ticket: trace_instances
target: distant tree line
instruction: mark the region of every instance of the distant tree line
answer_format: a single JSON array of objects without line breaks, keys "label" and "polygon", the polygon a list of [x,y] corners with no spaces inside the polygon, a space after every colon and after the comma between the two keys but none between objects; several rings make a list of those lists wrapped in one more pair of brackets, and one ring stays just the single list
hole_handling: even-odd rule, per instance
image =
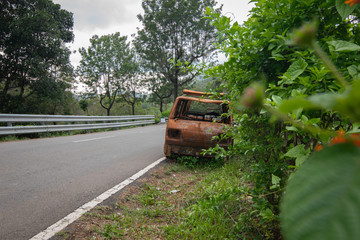
[{"label": "distant tree line", "polygon": [[[121,36],[119,32],[107,35],[91,37],[89,48],[80,48],[81,59],[80,64],[75,70],[69,59],[71,52],[65,44],[73,42],[73,14],[61,8],[60,4],[55,4],[50,0],[2,0],[0,6],[0,113],[74,114],[74,104],[88,114],[89,103],[97,102],[109,116],[117,103],[130,105],[131,114],[135,114],[142,102],[147,101],[158,104],[160,112],[164,111],[163,106],[171,101],[171,96],[175,99],[183,88],[191,85],[200,74],[201,64],[210,61],[214,54],[214,46],[217,36],[214,28],[204,16],[206,6],[215,7],[216,0],[142,0],[144,14],[137,17],[143,26],[134,37],[133,42],[128,41],[127,36]],[[81,96],[75,96],[72,90],[77,80],[86,86]]]}]

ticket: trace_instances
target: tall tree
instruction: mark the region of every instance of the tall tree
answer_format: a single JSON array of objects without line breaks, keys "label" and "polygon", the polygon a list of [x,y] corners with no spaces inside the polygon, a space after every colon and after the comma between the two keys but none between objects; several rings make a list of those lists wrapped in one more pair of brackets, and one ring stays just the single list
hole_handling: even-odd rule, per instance
[{"label": "tall tree", "polygon": [[122,85],[122,81],[128,77],[128,73],[132,71],[133,66],[131,63],[132,59],[132,55],[129,44],[126,36],[121,36],[117,31],[117,33],[106,35],[100,37],[96,35],[90,39],[91,45],[88,49],[82,48],[79,51],[82,57],[77,71],[80,76],[81,81],[89,87],[90,93],[99,96],[100,105],[107,111],[107,115],[110,115],[110,112],[115,100],[121,91]]},{"label": "tall tree", "polygon": [[121,87],[122,92],[121,96],[124,101],[131,106],[132,111],[132,115],[135,115],[135,105],[142,99],[141,94],[141,89],[144,77],[140,70],[139,59],[138,61],[137,56],[135,53],[133,48],[132,51],[132,59],[128,64],[128,71],[127,73],[123,75],[122,84],[122,89]]},{"label": "tall tree", "polygon": [[[30,103],[32,101],[27,102],[29,98],[42,94],[40,85],[51,85],[60,91],[60,95],[51,96],[59,99],[66,89],[61,81],[57,80],[59,76],[58,72],[63,72],[71,73],[72,69],[69,60],[70,50],[64,46],[73,40],[73,35],[72,31],[73,23],[73,14],[65,10],[61,9],[59,4],[55,4],[50,0],[2,0],[0,3],[0,105],[0,112],[31,112],[35,111]],[[27,103],[28,108],[24,108],[24,103]]]},{"label": "tall tree", "polygon": [[154,102],[158,103],[160,108],[160,112],[163,112],[163,107],[164,103],[168,102],[170,97],[173,95],[173,87],[172,83],[168,82],[165,81],[155,76],[156,77],[149,77],[146,82],[146,85],[148,89],[152,92],[152,99],[156,99],[155,100]]},{"label": "tall tree", "polygon": [[138,15],[138,18],[143,25],[143,29],[139,30],[135,41],[135,45],[139,53],[144,60],[146,69],[154,74],[165,83],[170,82],[173,86],[173,93],[174,99],[176,98],[180,87],[192,81],[199,73],[198,71],[190,68],[190,67],[211,56],[214,51],[214,43],[216,39],[215,28],[209,24],[209,20],[204,18],[204,13],[207,6],[212,7],[216,6],[216,1],[212,0],[143,0],[142,5],[144,11],[144,15]]}]

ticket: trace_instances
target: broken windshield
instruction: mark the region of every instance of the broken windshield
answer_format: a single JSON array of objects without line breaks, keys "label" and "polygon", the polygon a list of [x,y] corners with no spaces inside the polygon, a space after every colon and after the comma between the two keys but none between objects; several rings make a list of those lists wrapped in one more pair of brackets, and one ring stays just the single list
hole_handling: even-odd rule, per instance
[{"label": "broken windshield", "polygon": [[222,123],[229,123],[230,119],[222,114],[229,112],[227,104],[223,104],[206,102],[195,101],[185,100],[180,100],[177,106],[175,116],[173,117],[187,120],[204,121],[208,121],[210,122],[214,121]]}]

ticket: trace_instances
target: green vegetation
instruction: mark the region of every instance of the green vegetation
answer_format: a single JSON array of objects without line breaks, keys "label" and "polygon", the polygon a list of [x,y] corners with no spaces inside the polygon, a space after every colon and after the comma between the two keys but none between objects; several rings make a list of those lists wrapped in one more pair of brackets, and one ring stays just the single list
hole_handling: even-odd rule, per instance
[{"label": "green vegetation", "polygon": [[[12,1],[4,0],[0,5],[2,27],[0,29],[0,113],[41,114],[83,114],[94,115],[143,114],[142,104],[157,106],[161,112],[168,110],[172,95],[176,97],[181,90],[192,85],[201,72],[198,64],[203,64],[203,59],[209,59],[213,56],[215,48],[213,44],[216,40],[215,27],[210,25],[205,16],[204,10],[206,6],[215,6],[216,2],[212,0],[192,1],[143,1],[144,15],[138,15],[144,29],[140,29],[133,43],[127,41],[127,37],[116,33],[100,36],[95,35],[90,39],[91,47],[78,49],[82,57],[80,65],[75,71],[69,59],[71,53],[66,44],[73,41],[73,15],[50,0],[40,0]],[[75,95],[78,78],[87,88],[81,90],[81,96]],[[153,112],[146,109],[146,114]],[[130,113],[126,106],[130,105]],[[105,113],[100,109],[104,107]]]},{"label": "green vegetation", "polygon": [[132,106],[132,114],[135,115],[135,104],[139,98],[136,94],[136,89],[138,89],[140,84],[138,67],[137,62],[134,61],[134,54],[130,48],[130,43],[127,43],[127,36],[120,36],[120,32],[114,34],[106,35],[100,37],[96,35],[90,39],[91,45],[88,49],[82,48],[79,50],[82,57],[80,64],[77,70],[81,80],[90,90],[89,95],[98,96],[100,104],[107,112],[108,117],[116,100],[119,96]]},{"label": "green vegetation", "polygon": [[202,63],[206,59],[209,61],[214,54],[214,44],[216,40],[215,28],[209,24],[209,20],[204,18],[205,14],[204,10],[206,6],[214,7],[217,3],[213,0],[189,0],[185,1],[175,0],[142,0],[142,6],[144,11],[144,15],[138,15],[138,18],[144,27],[138,31],[134,44],[139,54],[143,60],[143,65],[148,74],[152,76],[148,80],[151,89],[161,101],[171,96],[171,91],[175,100],[182,88],[193,81],[200,73],[199,69],[193,67]]},{"label": "green vegetation", "polygon": [[151,176],[141,180],[140,185],[127,188],[113,206],[101,206],[84,215],[75,231],[63,232],[62,235],[74,239],[82,238],[91,239],[97,238],[112,239],[232,239],[261,239],[264,235],[270,238],[277,238],[273,234],[272,229],[267,227],[272,220],[271,214],[265,215],[266,221],[255,217],[257,213],[252,196],[248,194],[252,184],[246,181],[247,176],[243,174],[244,163],[238,160],[226,162],[214,159],[187,157],[178,157],[176,163],[172,161],[167,162],[164,166],[152,172]]},{"label": "green vegetation", "polygon": [[[179,211],[179,221],[165,229],[165,235],[167,239],[254,239],[261,238],[262,234],[271,234],[264,224],[264,222],[259,222],[255,216],[256,210],[252,206],[252,197],[248,194],[248,190],[251,186],[246,182],[246,177],[242,172],[242,162],[237,160],[226,163],[223,167],[209,168],[205,178],[197,185],[191,193],[187,193],[192,197],[186,200],[189,204]],[[198,169],[199,165],[192,165],[191,169]],[[253,234],[247,235],[250,232],[248,228],[253,228]],[[272,234],[268,237],[274,237]]]},{"label": "green vegetation", "polygon": [[1,24],[0,31],[0,112],[5,113],[45,113],[54,114],[60,112],[65,113],[69,113],[69,105],[72,100],[72,94],[68,90],[73,78],[73,69],[69,61],[70,51],[68,48],[64,47],[66,43],[72,42],[73,38],[72,28],[73,26],[73,14],[60,8],[60,5],[56,4],[49,0],[29,1],[17,1],[5,0],[0,2],[0,20]]},{"label": "green vegetation", "polygon": [[[238,125],[230,130],[228,135],[233,137],[235,143],[228,155],[244,163],[242,171],[251,187],[247,190],[247,194],[252,197],[252,221],[247,221],[247,228],[242,228],[242,234],[258,237],[264,239],[280,238],[280,225],[283,236],[289,239],[358,239],[359,233],[355,226],[359,223],[358,208],[356,202],[360,200],[358,196],[358,179],[359,169],[354,166],[358,163],[359,131],[360,87],[358,71],[360,44],[358,20],[360,16],[357,3],[352,8],[343,1],[278,1],[253,1],[257,5],[252,9],[250,18],[241,26],[209,8],[208,13],[212,22],[219,30],[220,42],[218,46],[229,56],[228,61],[210,70],[210,73],[223,79],[222,86],[233,106],[233,118]],[[320,153],[311,153],[316,149],[322,149]],[[330,143],[335,146],[321,147]]]},{"label": "green vegetation", "polygon": [[[2,1],[0,20],[5,23],[1,28],[0,49],[0,111],[8,113],[47,113],[103,115],[108,114],[156,114],[158,120],[169,114],[171,96],[176,97],[182,87],[191,86],[198,90],[213,90],[225,92],[225,98],[231,101],[234,124],[224,136],[234,138],[234,145],[227,151],[216,146],[207,153],[217,153],[215,160],[178,157],[179,164],[165,172],[170,176],[175,173],[201,172],[201,184],[194,186],[181,185],[182,198],[174,199],[158,185],[145,184],[141,194],[129,200],[137,203],[136,208],[123,208],[120,214],[104,217],[109,222],[98,228],[97,233],[106,238],[118,238],[128,235],[138,238],[156,238],[160,236],[169,238],[252,239],[359,239],[359,185],[360,67],[360,21],[359,0],[252,0],[255,5],[247,21],[241,25],[222,15],[220,9],[214,9],[215,1],[143,0],[144,14],[138,16],[143,25],[136,36],[133,49],[119,33],[92,38],[90,49],[80,49],[83,59],[77,73],[91,89],[80,98],[74,97],[68,87],[74,80],[73,68],[69,65],[69,50],[62,46],[72,40],[72,15],[49,0],[36,1]],[[205,70],[203,59],[213,56],[215,46],[229,58],[225,63],[215,66],[208,62],[209,67]],[[142,94],[144,87],[152,93]],[[192,86],[197,75],[200,80]],[[134,224],[140,228],[131,229]]]}]

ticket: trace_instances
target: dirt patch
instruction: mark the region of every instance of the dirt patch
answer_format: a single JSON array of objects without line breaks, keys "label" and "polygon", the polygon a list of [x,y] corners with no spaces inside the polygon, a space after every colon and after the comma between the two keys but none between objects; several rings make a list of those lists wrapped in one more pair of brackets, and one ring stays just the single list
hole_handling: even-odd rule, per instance
[{"label": "dirt patch", "polygon": [[53,240],[64,239],[165,239],[167,226],[177,223],[183,207],[189,205],[196,196],[192,196],[193,189],[197,187],[197,183],[204,178],[204,173],[190,170],[178,164],[171,160],[167,160],[166,162],[157,167],[141,178],[103,203],[94,208],[72,224],[52,238]]}]

